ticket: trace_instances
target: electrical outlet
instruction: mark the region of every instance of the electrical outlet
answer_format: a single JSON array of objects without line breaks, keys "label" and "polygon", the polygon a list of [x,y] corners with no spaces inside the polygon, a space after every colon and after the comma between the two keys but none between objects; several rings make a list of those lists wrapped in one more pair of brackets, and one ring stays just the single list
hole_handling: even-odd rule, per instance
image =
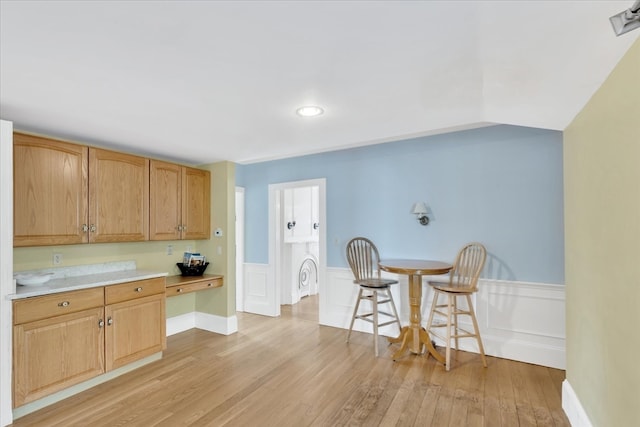
[{"label": "electrical outlet", "polygon": [[60,253],[55,253],[54,252],[52,261],[53,265],[58,265],[62,264],[63,260],[63,255]]},{"label": "electrical outlet", "polygon": [[166,250],[166,254],[168,255],[172,255],[173,253],[173,246],[171,245],[167,245]]}]

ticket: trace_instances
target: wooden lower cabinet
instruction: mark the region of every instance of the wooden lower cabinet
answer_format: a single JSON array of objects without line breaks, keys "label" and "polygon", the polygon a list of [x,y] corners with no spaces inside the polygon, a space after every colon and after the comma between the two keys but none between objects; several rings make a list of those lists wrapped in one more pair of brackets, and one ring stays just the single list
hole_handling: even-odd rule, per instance
[{"label": "wooden lower cabinet", "polygon": [[[13,354],[13,407],[18,407],[161,351],[166,348],[166,326],[164,277],[96,288],[22,299],[14,301]],[[59,310],[71,311],[60,315]]]},{"label": "wooden lower cabinet", "polygon": [[165,294],[160,294],[154,295],[106,306],[105,310],[106,322],[106,367],[107,371],[120,367],[150,355],[160,352],[166,348],[166,338],[165,327],[166,323],[165,308]]},{"label": "wooden lower cabinet", "polygon": [[104,347],[103,306],[83,311],[13,326],[14,378],[13,405],[17,407],[104,373]]}]

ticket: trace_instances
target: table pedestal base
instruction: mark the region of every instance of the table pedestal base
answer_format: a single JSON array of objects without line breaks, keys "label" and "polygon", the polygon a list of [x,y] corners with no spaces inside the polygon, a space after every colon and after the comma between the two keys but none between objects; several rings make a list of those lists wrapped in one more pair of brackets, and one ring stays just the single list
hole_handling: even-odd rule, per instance
[{"label": "table pedestal base", "polygon": [[425,345],[427,349],[427,355],[430,354],[438,361],[445,364],[445,358],[435,350],[427,332],[423,327],[416,331],[410,326],[402,327],[400,335],[396,338],[388,338],[389,344],[401,343],[400,348],[392,355],[392,359],[395,361],[402,357],[406,350],[409,349],[412,354],[422,354]]}]

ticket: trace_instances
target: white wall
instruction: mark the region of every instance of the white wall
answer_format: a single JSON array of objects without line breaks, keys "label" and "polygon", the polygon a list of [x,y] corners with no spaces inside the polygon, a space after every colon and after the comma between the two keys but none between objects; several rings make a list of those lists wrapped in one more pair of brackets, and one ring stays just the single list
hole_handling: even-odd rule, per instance
[{"label": "white wall", "polygon": [[4,426],[12,423],[11,380],[11,363],[7,362],[12,360],[11,331],[11,302],[4,297],[15,292],[15,284],[13,280],[13,236],[12,232],[13,224],[13,149],[13,126],[12,122],[0,120],[0,252],[0,360],[4,361],[0,365],[0,425]]}]

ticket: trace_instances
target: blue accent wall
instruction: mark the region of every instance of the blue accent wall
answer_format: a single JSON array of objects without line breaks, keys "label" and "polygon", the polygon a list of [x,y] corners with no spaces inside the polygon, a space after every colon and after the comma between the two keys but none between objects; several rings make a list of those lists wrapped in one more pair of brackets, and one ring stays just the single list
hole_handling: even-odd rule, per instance
[{"label": "blue accent wall", "polygon": [[[562,132],[502,125],[273,161],[237,166],[236,184],[245,188],[245,262],[268,263],[268,184],[322,178],[326,180],[327,235],[327,267],[347,267],[344,251],[346,241],[355,236],[367,236],[375,242],[384,258],[423,258],[453,261],[458,249],[468,241],[480,241],[488,248],[488,258],[483,277],[499,279],[564,284]],[[424,201],[432,211],[429,226],[420,225],[410,210],[416,201]]]}]

